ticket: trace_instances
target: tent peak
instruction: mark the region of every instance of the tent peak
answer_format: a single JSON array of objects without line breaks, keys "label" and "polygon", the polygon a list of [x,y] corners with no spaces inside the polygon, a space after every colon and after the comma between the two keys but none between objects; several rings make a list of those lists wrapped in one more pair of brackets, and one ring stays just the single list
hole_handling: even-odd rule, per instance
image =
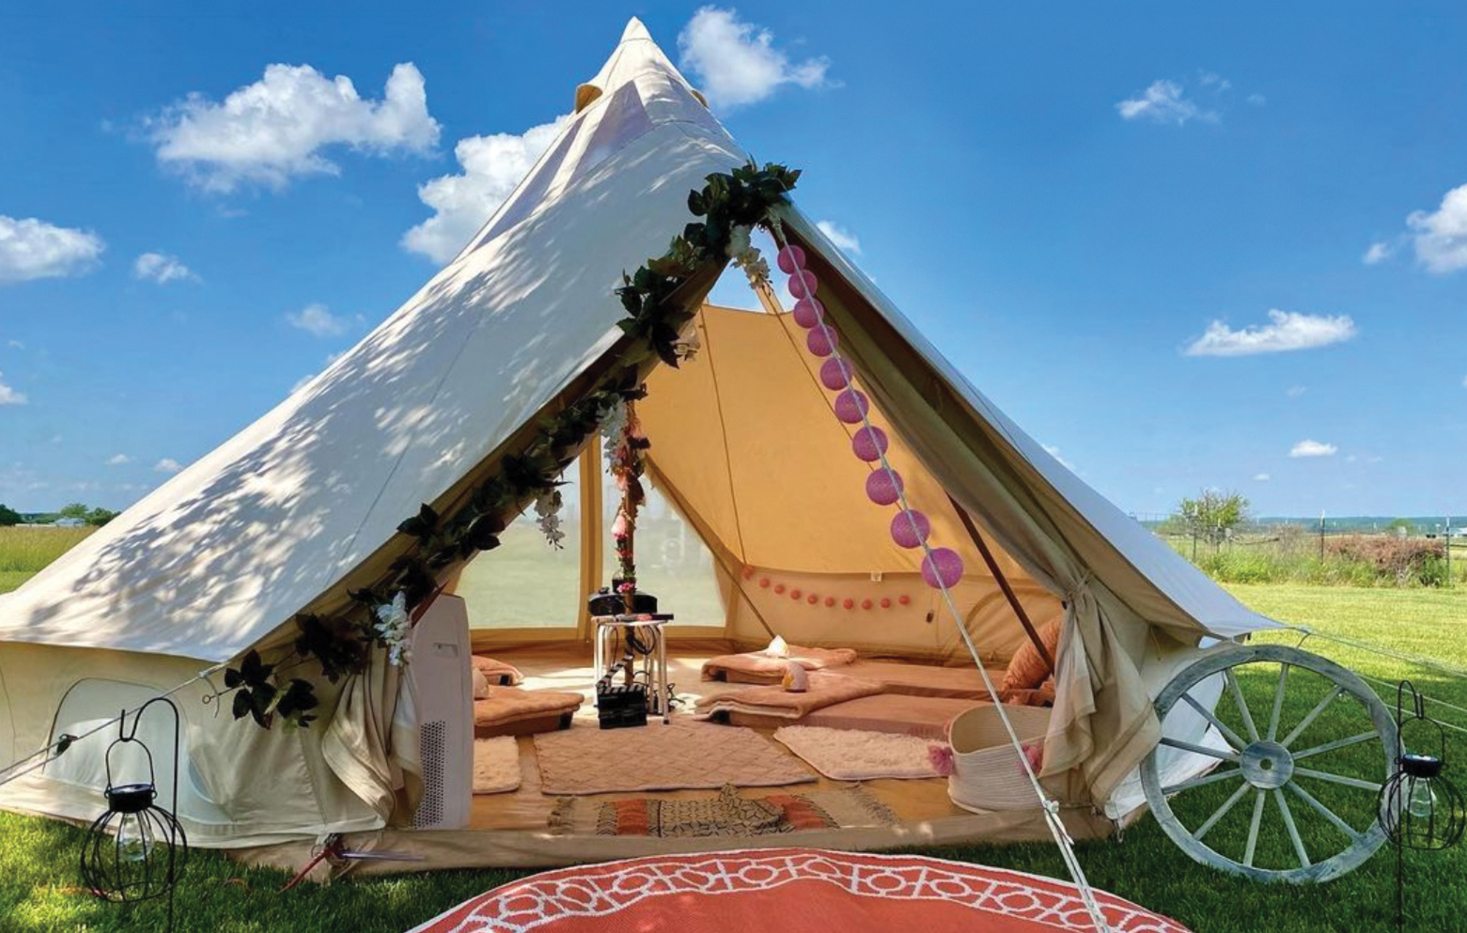
[{"label": "tent peak", "polygon": [[650,33],[640,19],[634,16],[629,19],[619,42],[621,44],[636,40],[642,40],[653,41]]}]

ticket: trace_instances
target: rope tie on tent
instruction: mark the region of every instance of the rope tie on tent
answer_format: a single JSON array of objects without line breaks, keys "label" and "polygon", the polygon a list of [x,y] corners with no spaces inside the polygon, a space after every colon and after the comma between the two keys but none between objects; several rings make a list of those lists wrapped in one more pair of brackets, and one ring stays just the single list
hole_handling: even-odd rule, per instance
[{"label": "rope tie on tent", "polygon": [[1084,568],[1078,578],[1063,595],[1063,602],[1072,608],[1080,594],[1089,592],[1089,587],[1092,577],[1092,573],[1088,568]]},{"label": "rope tie on tent", "polygon": [[61,757],[76,743],[123,721],[130,715],[135,716],[152,700],[169,697],[201,680],[208,682],[208,677],[226,666],[222,662],[204,670],[187,680],[149,699],[136,707],[127,710],[77,735],[63,733],[54,741],[18,759],[0,770],[0,787],[39,769]]},{"label": "rope tie on tent", "polygon": [[[933,578],[958,632],[979,673],[981,680],[1015,755],[1039,802],[1048,828],[1059,850],[1063,861],[1098,933],[1112,933],[1103,915],[1086,876],[1074,852],[1074,841],[1060,817],[1060,804],[1041,784],[981,658],[981,654],[966,626],[949,587],[941,573],[933,573]],[[923,552],[925,560],[936,566],[932,556],[934,551],[914,519],[902,484],[896,482],[897,503],[910,522],[913,534]],[[770,216],[770,232],[781,252],[789,246],[779,218]],[[877,444],[876,449],[881,469],[896,477],[882,448]],[[838,349],[832,346],[830,355],[849,373],[855,373]],[[872,431],[873,427],[867,406],[860,406],[862,430]],[[1077,587],[1089,580],[1087,572]]]}]

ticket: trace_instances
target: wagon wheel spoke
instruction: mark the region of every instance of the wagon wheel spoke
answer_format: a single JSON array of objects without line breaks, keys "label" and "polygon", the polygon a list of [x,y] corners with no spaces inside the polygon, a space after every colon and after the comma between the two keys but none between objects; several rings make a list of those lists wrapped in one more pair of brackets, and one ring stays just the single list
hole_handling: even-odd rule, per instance
[{"label": "wagon wheel spoke", "polygon": [[1241,750],[1249,743],[1219,719],[1212,711],[1208,709],[1189,694],[1183,694],[1182,699],[1201,715],[1224,736],[1225,740],[1236,750]]},{"label": "wagon wheel spoke", "polygon": [[1296,782],[1290,781],[1286,786],[1299,797],[1316,812],[1352,841],[1359,841],[1364,835],[1354,828]]},{"label": "wagon wheel spoke", "polygon": [[1319,780],[1369,791],[1379,794],[1382,784],[1334,774],[1310,768],[1296,767],[1294,771],[1294,775],[1309,777]]},{"label": "wagon wheel spoke", "polygon": [[1185,780],[1175,784],[1162,787],[1163,793],[1170,795],[1194,788],[1207,785],[1232,778],[1241,777],[1241,772],[1237,767],[1224,770],[1220,770],[1204,775]]},{"label": "wagon wheel spoke", "polygon": [[1286,799],[1281,789],[1275,787],[1272,792],[1296,854],[1299,858],[1301,867],[1307,868],[1312,864]]},{"label": "wagon wheel spoke", "polygon": [[1281,664],[1268,726],[1266,735],[1267,741],[1274,741],[1277,735],[1286,688],[1286,684],[1290,669],[1290,665],[1286,662]]},{"label": "wagon wheel spoke", "polygon": [[1239,757],[1236,753],[1229,751],[1224,751],[1169,737],[1160,738],[1160,744],[1201,755],[1235,763],[1239,762]]},{"label": "wagon wheel spoke", "polygon": [[1244,797],[1252,787],[1245,781],[1197,830],[1192,833],[1193,838],[1199,841]]},{"label": "wagon wheel spoke", "polygon": [[[1357,830],[1348,820],[1357,820],[1356,807],[1322,792],[1323,783],[1377,794],[1398,753],[1398,729],[1393,717],[1374,690],[1356,675],[1325,658],[1283,645],[1222,645],[1182,670],[1157,695],[1154,708],[1168,732],[1142,764],[1140,782],[1164,832],[1197,862],[1254,880],[1317,883],[1339,877],[1364,863],[1385,842],[1385,831],[1374,818]],[[1227,819],[1248,826],[1240,843],[1232,843],[1224,855],[1216,827]],[[1179,818],[1177,808],[1188,807],[1203,821],[1193,830]],[[1196,690],[1205,683],[1220,689],[1211,705]],[[1205,802],[1184,792],[1210,785],[1216,788]],[[1161,749],[1174,749],[1205,757],[1181,762]],[[1168,719],[1168,714],[1185,704],[1199,715]],[[1192,770],[1164,785],[1166,769]],[[1370,725],[1346,725],[1363,711]],[[1346,695],[1354,701],[1347,710],[1333,703]],[[1324,680],[1322,688],[1300,674],[1301,670]],[[1369,770],[1357,770],[1356,763],[1375,758]],[[1308,836],[1323,821],[1333,829]],[[1198,773],[1197,764],[1214,765],[1212,773]],[[1290,711],[1296,705],[1309,711],[1301,718]],[[1251,792],[1249,815],[1239,816]],[[1345,749],[1357,750],[1330,758],[1327,754]],[[1264,828],[1265,811],[1277,810]],[[1239,668],[1262,674],[1242,677]]]},{"label": "wagon wheel spoke", "polygon": [[1311,757],[1341,748],[1347,747],[1378,738],[1377,732],[1369,731],[1346,738],[1322,744],[1300,752],[1293,753],[1293,757],[1296,761],[1302,759]]},{"label": "wagon wheel spoke", "polygon": [[1233,669],[1229,668],[1224,672],[1228,689],[1231,694],[1241,716],[1248,736],[1253,741],[1258,741],[1260,737],[1250,711],[1245,700]]},{"label": "wagon wheel spoke", "polygon": [[1333,689],[1310,711],[1280,743],[1287,748],[1298,738],[1319,715],[1323,713],[1334,700],[1344,693],[1344,688],[1336,684]]},{"label": "wagon wheel spoke", "polygon": [[[1248,867],[1253,866],[1258,838],[1266,797],[1265,791],[1257,789],[1244,855],[1243,864]],[[1246,783],[1244,787],[1252,787]]]}]

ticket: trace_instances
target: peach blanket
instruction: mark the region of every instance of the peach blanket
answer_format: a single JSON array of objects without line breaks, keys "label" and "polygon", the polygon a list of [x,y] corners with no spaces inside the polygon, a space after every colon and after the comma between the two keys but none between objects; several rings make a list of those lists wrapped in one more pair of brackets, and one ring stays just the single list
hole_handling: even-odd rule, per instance
[{"label": "peach blanket", "polygon": [[812,712],[834,704],[880,693],[883,688],[879,684],[824,671],[811,671],[809,678],[809,690],[800,693],[788,692],[778,685],[754,686],[700,699],[697,704],[697,715],[707,718],[721,712],[735,712],[793,720],[797,720]]},{"label": "peach blanket", "polygon": [[828,649],[788,645],[784,654],[772,654],[768,650],[720,656],[709,659],[702,665],[702,680],[770,684],[779,682],[789,663],[795,663],[808,670],[821,670],[848,665],[856,660],[857,654],[853,649],[845,648]]}]

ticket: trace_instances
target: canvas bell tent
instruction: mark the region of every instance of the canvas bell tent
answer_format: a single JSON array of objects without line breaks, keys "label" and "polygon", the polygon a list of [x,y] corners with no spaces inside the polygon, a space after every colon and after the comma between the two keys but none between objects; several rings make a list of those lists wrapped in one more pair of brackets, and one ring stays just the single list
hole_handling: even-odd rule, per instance
[{"label": "canvas bell tent", "polygon": [[[588,594],[610,581],[610,503],[595,429],[564,450],[565,549],[553,551],[525,521],[508,524],[501,547],[439,565],[419,624],[439,626],[401,667],[376,645],[361,668],[332,680],[303,665],[319,704],[305,729],[234,718],[224,670],[302,638],[299,619],[344,611],[352,591],[378,584],[420,540],[398,528],[425,503],[446,517],[501,473],[544,424],[576,404],[629,346],[616,288],[690,223],[689,194],[749,159],[635,20],[603,68],[574,94],[576,113],[524,181],[459,255],[353,349],[259,420],[182,472],[0,602],[0,761],[39,763],[0,789],[4,807],[82,820],[100,812],[109,719],[169,690],[185,720],[179,815],[193,845],[244,848],[288,864],[324,835],[344,833],[352,846],[424,853],[427,865],[538,864],[730,841],[550,835],[522,788],[513,807],[466,795],[461,760],[443,749],[470,730],[466,650],[564,661],[534,668],[548,687],[590,688]],[[648,526],[666,529],[642,544],[643,583],[676,616],[672,645],[726,652],[763,647],[774,635],[979,682],[963,633],[977,645],[984,665],[1000,668],[1052,619],[1061,623],[1042,771],[1075,834],[1102,834],[1142,802],[1136,769],[1161,738],[1152,698],[1205,639],[1231,639],[1272,623],[1242,606],[1054,460],[960,375],[793,203],[783,198],[770,215],[819,279],[818,294],[905,482],[906,499],[931,518],[931,538],[961,555],[964,571],[946,600],[921,579],[922,552],[892,542],[892,511],[869,503],[862,489],[872,466],[850,456],[852,427],[836,419],[801,330],[770,292],[749,311],[704,303],[721,268],[699,268],[674,296],[691,313],[678,336],[701,347],[677,368],[650,359],[638,412],[648,440]],[[894,826],[814,833],[813,844],[854,847],[1045,835],[1039,807],[979,814],[951,805],[938,781],[897,804]],[[172,755],[161,720],[143,723],[165,784]],[[1199,715],[1176,727],[1200,743],[1208,725]],[[1202,765],[1180,752],[1166,764],[1182,774]],[[437,816],[423,816],[422,799],[436,794]],[[56,755],[61,735],[84,736]]]}]

